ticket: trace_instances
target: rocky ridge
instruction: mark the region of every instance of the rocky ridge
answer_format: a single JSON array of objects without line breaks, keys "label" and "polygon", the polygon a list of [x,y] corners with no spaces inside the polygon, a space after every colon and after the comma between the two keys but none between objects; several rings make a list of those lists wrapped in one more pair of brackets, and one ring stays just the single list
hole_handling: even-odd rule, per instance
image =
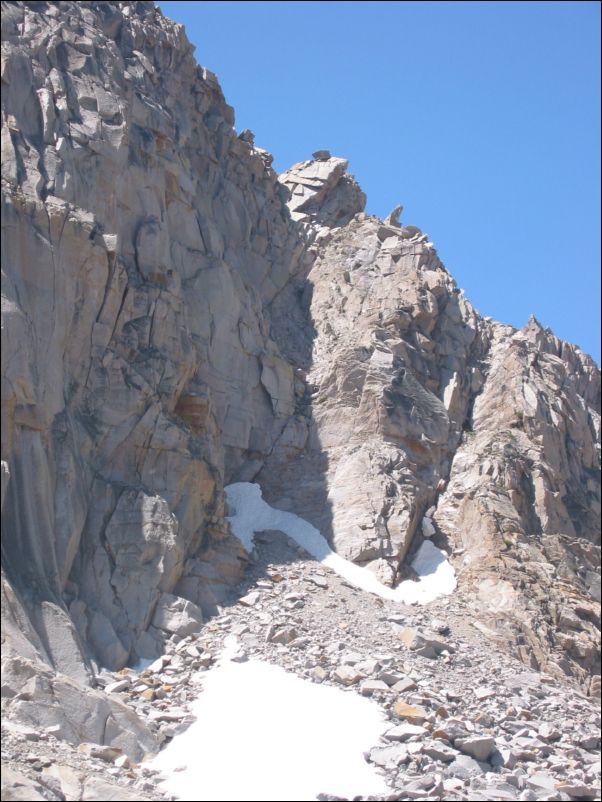
[{"label": "rocky ridge", "polygon": [[182,28],[168,21],[151,2],[6,3],[2,7],[2,191],[3,257],[2,338],[3,710],[8,718],[72,745],[89,742],[113,746],[134,762],[159,747],[160,733],[103,683],[103,670],[118,671],[143,659],[157,659],[178,640],[212,630],[249,560],[225,522],[224,486],[232,481],[258,480],[271,504],[295,512],[319,527],[338,551],[392,584],[406,575],[410,557],[424,537],[449,551],[459,577],[462,608],[483,635],[562,687],[567,680],[594,697],[600,692],[600,374],[592,359],[531,320],[520,332],[483,317],[469,304],[420,228],[402,225],[398,208],[384,222],[364,212],[365,196],[342,159],[321,151],[278,177],[250,132],[235,133],[233,115],[213,74],[197,65]]}]

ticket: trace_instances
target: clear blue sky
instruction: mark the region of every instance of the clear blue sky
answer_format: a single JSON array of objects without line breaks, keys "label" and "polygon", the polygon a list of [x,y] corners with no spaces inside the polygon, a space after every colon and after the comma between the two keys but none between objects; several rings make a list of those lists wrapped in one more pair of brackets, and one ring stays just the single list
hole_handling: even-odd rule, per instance
[{"label": "clear blue sky", "polygon": [[236,108],[236,129],[252,128],[257,144],[273,152],[278,172],[322,147],[349,159],[351,169],[368,195],[367,211],[384,217],[397,202],[405,206],[403,222],[421,227],[436,244],[440,257],[481,313],[521,327],[531,313],[562,338],[579,345],[600,361],[600,5],[596,2],[247,2],[159,2],[164,14],[185,25],[199,62],[217,73],[228,102]]}]

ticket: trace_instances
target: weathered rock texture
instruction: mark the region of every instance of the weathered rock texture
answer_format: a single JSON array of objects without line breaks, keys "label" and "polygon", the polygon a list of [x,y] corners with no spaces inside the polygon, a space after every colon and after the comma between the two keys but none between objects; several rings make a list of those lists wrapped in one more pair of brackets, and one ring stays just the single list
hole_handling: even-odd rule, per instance
[{"label": "weathered rock texture", "polygon": [[[497,632],[527,664],[577,677],[587,688],[591,674],[600,674],[600,372],[591,358],[544,330],[533,317],[521,332],[478,315],[442,265],[429,238],[415,227],[399,225],[396,210],[386,223],[360,212],[344,227],[307,220],[316,259],[309,272],[296,278],[306,297],[306,320],[291,318],[294,281],[272,303],[273,326],[284,354],[306,367],[313,414],[304,461],[289,459],[288,451],[277,446],[260,476],[273,501],[295,508],[329,532],[339,553],[373,569],[384,582],[399,579],[407,551],[425,536],[453,549],[463,588],[472,590],[479,623],[489,633]],[[314,163],[319,174],[337,176],[338,159]],[[315,330],[312,347],[294,328],[306,329],[309,321]],[[280,177],[289,187],[300,171],[296,168]],[[302,174],[312,174],[305,162]]]},{"label": "weathered rock texture", "polygon": [[341,158],[333,157],[326,151],[320,151],[313,155],[319,158],[296,164],[278,178],[291,192],[288,204],[292,218],[297,221],[330,226],[343,225],[350,222],[357,213],[364,210],[366,199],[365,195],[353,177],[347,174],[348,161]]},{"label": "weathered rock texture", "polygon": [[[278,177],[250,132],[237,133],[215,76],[197,65],[184,33],[149,2],[3,3],[2,96],[2,377],[3,605],[8,679],[3,694],[8,711],[38,726],[58,725],[65,739],[118,743],[135,754],[153,748],[152,738],[110,701],[99,700],[93,687],[98,664],[114,669],[161,652],[165,639],[198,630],[242,574],[247,558],[224,522],[224,484],[258,478],[268,498],[319,524],[338,550],[393,583],[404,571],[404,557],[425,536],[454,548],[462,587],[471,597],[483,630],[508,642],[526,662],[574,675],[582,683],[599,671],[599,452],[600,374],[592,360],[531,321],[520,333],[482,317],[469,305],[420,229],[400,225],[398,208],[383,222],[364,213],[365,197],[342,160],[322,150]],[[109,723],[97,733],[97,717]]]},{"label": "weathered rock texture", "polygon": [[[265,154],[235,135],[232,109],[226,104],[214,75],[198,66],[181,27],[166,20],[152,3],[3,3],[2,108],[3,263],[2,457],[8,480],[3,510],[3,566],[37,633],[37,655],[66,674],[93,675],[85,654],[111,668],[158,654],[176,619],[200,621],[244,566],[244,554],[224,525],[224,478],[254,474],[289,421],[295,402],[293,370],[271,338],[265,308],[283,286],[305,251],[302,239],[282,199],[286,195]],[[55,649],[56,637],[43,635],[49,629],[69,631],[63,648]],[[186,596],[187,609],[179,609],[174,596]]]},{"label": "weathered rock texture", "polygon": [[491,323],[492,337],[488,357],[487,379],[481,393],[476,397],[463,440],[454,458],[449,484],[440,498],[434,518],[441,533],[465,551],[461,575],[477,588],[476,610],[483,623],[514,643],[524,662],[553,672],[561,670],[585,681],[600,672],[600,504],[600,374],[592,360],[577,349],[560,341],[532,318],[522,331]]}]

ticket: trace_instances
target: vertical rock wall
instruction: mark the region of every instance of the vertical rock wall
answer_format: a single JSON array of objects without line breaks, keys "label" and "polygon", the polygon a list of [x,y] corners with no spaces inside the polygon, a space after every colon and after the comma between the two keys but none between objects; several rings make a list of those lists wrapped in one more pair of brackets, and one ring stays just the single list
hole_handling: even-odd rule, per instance
[{"label": "vertical rock wall", "polygon": [[270,336],[266,306],[287,281],[304,251],[300,235],[290,217],[268,155],[235,135],[232,114],[212,73],[197,66],[182,28],[165,19],[152,3],[82,3],[7,3],[3,9],[2,109],[3,187],[3,457],[9,477],[3,515],[5,570],[28,602],[44,600],[69,610],[79,633],[99,662],[117,668],[128,660],[157,654],[164,634],[151,623],[158,599],[178,587],[199,606],[211,611],[224,583],[238,578],[244,556],[223,525],[223,487],[226,477],[244,478],[255,472],[294,412],[293,371]]}]

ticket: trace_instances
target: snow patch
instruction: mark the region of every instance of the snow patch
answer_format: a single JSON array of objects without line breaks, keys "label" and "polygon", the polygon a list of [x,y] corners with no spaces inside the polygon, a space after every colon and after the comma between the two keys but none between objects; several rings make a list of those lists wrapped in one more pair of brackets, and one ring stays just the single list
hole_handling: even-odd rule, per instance
[{"label": "snow patch", "polygon": [[295,514],[275,509],[264,501],[258,484],[242,482],[229,485],[225,489],[230,510],[232,514],[228,519],[233,533],[241,542],[247,551],[252,551],[254,534],[266,530],[277,530],[283,532],[294,540],[316,559],[357,587],[386,599],[408,604],[426,604],[442,595],[450,595],[456,588],[455,573],[444,552],[427,540],[421,545],[412,563],[412,567],[419,576],[419,581],[404,580],[394,589],[382,584],[370,571],[342,558],[333,551],[318,529]]},{"label": "snow patch", "polygon": [[167,776],[162,786],[181,800],[300,800],[311,800],[323,793],[349,798],[388,793],[388,789],[382,777],[363,759],[363,753],[371,748],[390,724],[377,704],[356,694],[305,680],[277,666],[254,660],[243,663],[232,662],[229,657],[236,649],[235,637],[229,636],[226,648],[215,667],[203,675],[203,691],[191,709],[197,720],[183,733],[177,737],[149,764]]}]

